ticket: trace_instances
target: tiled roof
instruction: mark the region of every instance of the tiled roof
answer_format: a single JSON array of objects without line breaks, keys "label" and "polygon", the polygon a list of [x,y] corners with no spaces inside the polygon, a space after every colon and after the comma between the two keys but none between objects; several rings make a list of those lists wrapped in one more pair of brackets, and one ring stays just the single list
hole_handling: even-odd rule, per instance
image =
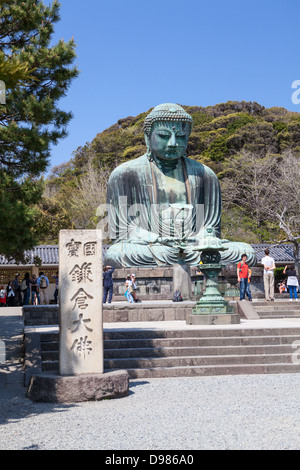
[{"label": "tiled roof", "polygon": [[[25,257],[28,265],[34,265],[36,256],[42,260],[42,265],[58,265],[59,261],[59,245],[39,245],[30,250],[25,251]],[[16,263],[14,260],[8,261],[4,256],[0,256],[0,265],[15,265]]]},{"label": "tiled roof", "polygon": [[[31,250],[25,251],[25,257],[27,261],[27,265],[34,265],[36,256],[41,259],[42,265],[59,265],[59,245],[40,245],[35,247]],[[16,265],[16,262],[14,260],[8,261],[5,257],[0,255],[0,265],[4,265],[11,266]],[[106,251],[108,249],[108,245],[103,245],[103,255]]]},{"label": "tiled roof", "polygon": [[[59,265],[59,245],[41,245],[35,247],[31,250],[25,252],[26,259],[28,260],[27,265],[34,265],[35,263],[34,258],[39,257],[42,261],[42,265]],[[258,263],[260,263],[262,258],[265,256],[264,251],[267,247],[270,251],[270,255],[275,259],[275,262],[293,262],[293,245],[291,244],[274,245],[266,244],[254,244],[253,247],[256,253]],[[16,264],[14,260],[9,261],[4,257],[0,255],[0,265],[7,265],[7,266]],[[103,256],[108,249],[108,245],[103,245]]]},{"label": "tiled roof", "polygon": [[264,249],[268,248],[270,252],[270,257],[274,258],[275,262],[294,262],[293,253],[293,245],[291,244],[274,245],[266,244],[254,244],[252,246],[256,253],[257,258],[257,262],[260,263],[262,258],[265,256]]}]

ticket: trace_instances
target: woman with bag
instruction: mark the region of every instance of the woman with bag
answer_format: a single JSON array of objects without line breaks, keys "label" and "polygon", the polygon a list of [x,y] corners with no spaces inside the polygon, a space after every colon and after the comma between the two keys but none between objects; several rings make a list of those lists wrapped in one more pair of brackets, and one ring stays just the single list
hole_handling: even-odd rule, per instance
[{"label": "woman with bag", "polygon": [[298,301],[297,294],[297,292],[299,284],[294,266],[285,266],[283,273],[285,276],[286,274],[288,278],[287,281],[287,285],[289,292],[290,297],[289,301],[293,301],[293,296],[295,301]]}]

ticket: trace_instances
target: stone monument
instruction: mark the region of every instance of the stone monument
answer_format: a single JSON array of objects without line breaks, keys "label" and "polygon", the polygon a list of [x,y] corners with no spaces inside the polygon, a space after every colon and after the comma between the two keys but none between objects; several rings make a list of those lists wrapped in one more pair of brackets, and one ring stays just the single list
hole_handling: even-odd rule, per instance
[{"label": "stone monument", "polygon": [[59,342],[59,376],[54,376],[43,374],[31,378],[28,390],[28,397],[34,401],[57,402],[76,402],[120,397],[128,395],[128,375],[126,371],[118,371],[110,373],[104,373],[103,358],[102,288],[103,283],[102,268],[102,243],[101,234],[94,230],[62,230],[60,234],[59,249],[59,312],[60,321]]},{"label": "stone monument", "polygon": [[60,261],[59,274],[60,348],[60,355],[59,370],[61,375],[73,375],[85,373],[103,374],[103,355],[102,306],[99,301],[102,297],[102,244],[95,231],[89,230],[80,230],[75,232],[71,231],[60,231],[60,250],[59,257]]}]

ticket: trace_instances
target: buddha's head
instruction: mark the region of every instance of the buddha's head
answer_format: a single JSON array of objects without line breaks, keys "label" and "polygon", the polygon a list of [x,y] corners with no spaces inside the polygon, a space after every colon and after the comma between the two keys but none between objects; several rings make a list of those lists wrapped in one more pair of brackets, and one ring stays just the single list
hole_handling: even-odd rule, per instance
[{"label": "buddha's head", "polygon": [[192,118],[182,107],[176,104],[167,103],[156,106],[146,118],[144,124],[145,138],[147,146],[147,152],[149,157],[153,156],[165,160],[177,160],[186,155],[186,151],[188,140],[192,127]]}]

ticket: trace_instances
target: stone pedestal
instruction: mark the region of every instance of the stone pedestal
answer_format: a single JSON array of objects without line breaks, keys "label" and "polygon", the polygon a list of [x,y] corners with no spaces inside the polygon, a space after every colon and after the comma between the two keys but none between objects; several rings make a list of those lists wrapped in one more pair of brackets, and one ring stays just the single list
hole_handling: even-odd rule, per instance
[{"label": "stone pedestal", "polygon": [[178,263],[173,266],[173,294],[176,290],[180,290],[182,295],[183,300],[190,300],[192,296],[191,275],[189,266],[185,264],[182,264]]},{"label": "stone pedestal", "polygon": [[70,376],[66,376],[42,374],[31,377],[27,393],[28,398],[35,402],[54,403],[72,403],[90,401],[97,401],[106,398],[120,398],[128,395],[129,387],[129,377],[127,371],[117,371],[113,372],[100,374],[83,374]]},{"label": "stone pedestal", "polygon": [[191,314],[187,315],[186,322],[189,325],[219,325],[236,324],[240,324],[240,316],[237,314],[228,314],[224,313],[222,314],[213,314],[203,315]]}]

